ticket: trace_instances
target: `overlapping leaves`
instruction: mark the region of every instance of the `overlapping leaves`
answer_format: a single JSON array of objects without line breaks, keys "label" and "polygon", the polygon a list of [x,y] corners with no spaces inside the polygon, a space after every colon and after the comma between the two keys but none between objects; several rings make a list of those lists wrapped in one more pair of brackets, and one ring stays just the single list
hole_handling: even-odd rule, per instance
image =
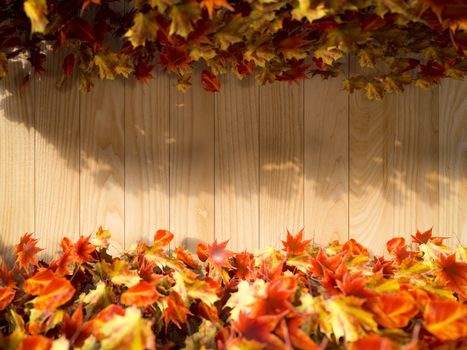
[{"label": "overlapping leaves", "polygon": [[63,77],[60,82],[78,70],[81,90],[89,91],[98,79],[114,79],[131,75],[144,82],[153,77],[152,70],[157,66],[176,75],[179,89],[184,90],[190,86],[195,64],[199,62],[206,68],[201,75],[202,85],[206,90],[214,92],[220,89],[219,75],[230,72],[241,78],[254,74],[260,85],[276,81],[295,81],[319,75],[325,78],[337,76],[347,68],[342,66],[342,59],[350,53],[366,73],[359,75],[357,68],[352,70],[354,74],[344,81],[344,88],[350,92],[361,89],[372,99],[380,99],[385,93],[402,91],[407,84],[415,84],[423,89],[437,84],[445,77],[461,79],[467,74],[467,4],[460,0],[437,1],[433,0],[355,0],[349,1],[271,0],[79,0],[0,0],[0,78],[7,74],[8,61],[19,56],[27,58],[36,72],[44,71],[45,53],[46,47],[68,52],[63,64]]},{"label": "overlapping leaves", "polygon": [[199,244],[195,256],[180,246],[171,254],[166,252],[174,236],[169,231],[161,230],[156,233],[152,245],[141,242],[118,258],[110,256],[107,251],[111,237],[109,231],[99,228],[94,237],[80,237],[75,243],[66,237],[61,241],[62,254],[49,263],[36,259],[38,240],[25,233],[16,247],[16,261],[10,270],[3,261],[0,268],[0,349],[11,349],[220,349],[452,349],[465,347],[467,343],[466,269],[467,259],[465,248],[452,249],[444,245],[442,238],[433,236],[431,231],[415,233],[411,248],[402,237],[391,239],[387,245],[389,257],[371,257],[368,250],[353,239],[342,244],[336,241],[325,247],[312,246],[302,231],[295,235],[288,233],[282,251],[268,248],[253,254],[246,252],[236,253],[228,250],[227,243]]}]

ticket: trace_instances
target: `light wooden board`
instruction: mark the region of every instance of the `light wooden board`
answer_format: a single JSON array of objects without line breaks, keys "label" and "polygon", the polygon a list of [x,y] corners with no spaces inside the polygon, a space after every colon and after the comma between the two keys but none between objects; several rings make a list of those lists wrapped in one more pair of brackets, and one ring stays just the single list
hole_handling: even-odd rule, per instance
[{"label": "light wooden board", "polygon": [[397,235],[404,236],[410,240],[410,235],[415,233],[417,229],[426,230],[433,226],[435,234],[438,230],[438,164],[439,160],[438,139],[439,116],[438,95],[438,88],[425,91],[415,87],[410,87],[401,95],[394,95],[390,97],[391,117],[395,122],[394,140],[390,140],[394,148],[394,160],[389,185],[393,187],[394,225],[391,236]]},{"label": "light wooden board", "polygon": [[232,249],[246,249],[251,250],[259,246],[259,133],[258,125],[259,121],[258,87],[253,78],[240,81],[232,76],[223,78],[221,91],[216,97],[216,140],[215,148],[216,152],[215,165],[216,184],[215,199],[215,237],[220,241],[230,240],[228,245]]},{"label": "light wooden board", "polygon": [[124,84],[122,80],[115,81],[102,81],[97,83],[90,93],[80,95],[80,223],[81,234],[87,235],[96,231],[100,225],[112,232],[112,252],[121,252],[124,248],[125,241],[124,236],[124,168],[125,164],[124,153]]},{"label": "light wooden board", "polygon": [[170,113],[169,90],[170,78],[165,74],[154,74],[156,78],[143,85],[133,79],[126,83],[125,96],[125,218],[126,246],[141,240],[152,241],[156,229],[169,229],[169,146],[171,141],[169,133],[169,121]]},{"label": "light wooden board", "polygon": [[199,73],[195,73],[191,89],[184,94],[176,91],[175,80],[170,88],[170,136],[169,140],[170,148],[170,229],[175,234],[174,245],[181,244],[190,249],[195,249],[198,242],[202,241],[211,243],[214,238],[214,95],[203,90],[199,78]]},{"label": "light wooden board", "polygon": [[[21,235],[26,232],[34,232],[35,228],[34,221],[34,136],[35,132],[34,125],[34,84],[31,80],[26,87],[23,97],[18,94],[18,85],[26,73],[22,66],[22,62],[9,63],[9,73],[6,78],[0,81],[0,256],[9,262],[13,259],[14,245],[18,243]],[[45,246],[41,236],[40,246]]]},{"label": "light wooden board", "polygon": [[70,79],[59,89],[55,85],[58,78],[62,73],[61,64],[65,55],[60,52],[48,59],[45,67],[47,72],[35,76],[35,118],[36,122],[35,149],[35,177],[36,181],[35,192],[35,204],[36,232],[50,249],[50,253],[60,250],[58,243],[65,234],[72,239],[76,238],[79,232],[79,110],[79,102],[80,94],[76,87],[77,79]]},{"label": "light wooden board", "polygon": [[303,228],[304,222],[303,215],[304,187],[303,164],[303,121],[304,117],[303,104],[303,84],[294,84],[281,83],[264,86],[259,89],[260,110],[260,196],[260,232],[259,247],[279,246],[281,238],[285,238],[288,229],[294,234]]},{"label": "light wooden board", "polygon": [[452,245],[459,244],[467,245],[467,81],[460,82],[456,81],[444,81],[440,89],[440,127],[439,138],[440,160],[439,168],[440,170],[440,205],[439,234],[454,237],[448,242]]},{"label": "light wooden board", "polygon": [[[313,239],[314,243],[326,244],[335,239],[345,242],[348,238],[348,174],[349,169],[348,126],[349,110],[348,95],[342,88],[342,79],[323,80],[316,77],[305,82],[304,109],[305,113],[304,128],[304,140],[305,144],[304,155],[304,164],[305,186],[304,196],[305,214],[305,235]],[[323,101],[330,101],[330,103],[323,103]]]},{"label": "light wooden board", "polygon": [[432,227],[437,231],[438,219],[438,97],[437,90],[423,91],[411,86],[401,95],[388,95],[381,101],[368,101],[361,91],[350,97],[350,159],[349,236],[372,248],[373,253],[381,254],[386,251],[385,242],[395,236],[403,236],[410,240],[410,234],[414,234],[418,228],[422,230]]}]

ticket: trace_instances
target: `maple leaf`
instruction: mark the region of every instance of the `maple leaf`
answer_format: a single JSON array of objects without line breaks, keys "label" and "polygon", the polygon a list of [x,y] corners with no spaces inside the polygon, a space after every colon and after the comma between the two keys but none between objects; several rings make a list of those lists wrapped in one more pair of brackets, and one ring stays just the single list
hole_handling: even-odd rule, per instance
[{"label": "maple leaf", "polygon": [[343,254],[336,254],[332,256],[329,256],[320,248],[316,257],[311,259],[311,263],[312,267],[311,266],[312,275],[316,277],[323,277],[326,271],[330,271],[333,273],[341,263],[343,258]]},{"label": "maple leaf", "polygon": [[277,329],[276,333],[284,339],[289,339],[294,349],[307,350],[320,349],[310,338],[305,331],[300,328],[305,321],[303,317],[296,316],[298,317],[291,317],[286,319],[282,319],[281,323]]},{"label": "maple leaf", "polygon": [[423,315],[425,328],[441,340],[452,340],[461,339],[467,337],[467,305],[451,300],[433,300],[428,303]]},{"label": "maple leaf", "polygon": [[370,307],[375,316],[376,321],[381,325],[388,328],[401,328],[406,326],[413,317],[419,313],[419,309],[415,301],[409,293],[405,292],[406,293],[392,294],[385,294],[377,296],[369,301]]},{"label": "maple leaf", "polygon": [[51,350],[53,344],[52,340],[44,336],[40,335],[31,335],[27,336],[21,341],[17,350],[32,350],[30,349],[39,350]]},{"label": "maple leaf", "polygon": [[375,334],[370,334],[355,341],[348,344],[348,350],[360,350],[364,349],[385,350],[395,350],[399,349],[398,346],[389,339]]},{"label": "maple leaf", "polygon": [[136,13],[133,19],[134,23],[132,27],[125,33],[125,37],[129,38],[130,41],[133,47],[144,46],[147,41],[152,41],[156,40],[157,34],[159,27],[156,20],[157,12],[155,11],[150,11],[146,13],[140,12]]},{"label": "maple leaf", "polygon": [[371,331],[375,332],[377,329],[377,324],[373,318],[372,314],[362,308],[362,305],[366,300],[354,297],[335,296],[325,301],[325,305],[326,309],[329,313],[329,317],[328,322],[337,340],[344,336],[347,342],[355,341],[366,334],[367,331]]},{"label": "maple leaf", "polygon": [[134,307],[130,307],[125,310],[124,315],[115,314],[110,320],[103,324],[101,329],[99,331],[99,339],[101,342],[101,348],[109,350],[112,349],[143,349],[150,350],[155,349],[155,338],[151,328],[151,321],[147,320],[143,318],[140,310]]},{"label": "maple leaf", "polygon": [[18,284],[17,283],[14,278],[14,272],[13,270],[9,271],[7,266],[6,264],[0,256],[0,282],[1,281],[3,286],[6,287],[14,287]]},{"label": "maple leaf", "polygon": [[66,337],[66,339],[70,340],[71,344],[78,347],[82,346],[85,340],[91,335],[92,331],[91,327],[91,323],[83,323],[83,311],[82,304],[80,304],[73,313],[71,317],[67,314],[64,315],[63,324],[61,331],[62,335]]},{"label": "maple leaf", "polygon": [[432,236],[432,228],[430,228],[430,229],[422,233],[418,229],[415,235],[411,235],[412,239],[412,242],[418,244],[426,244],[430,241],[434,241],[432,242],[437,245],[442,244],[443,240],[448,239],[448,237],[436,237]]},{"label": "maple leaf", "polygon": [[39,295],[44,289],[55,277],[54,273],[49,269],[42,269],[37,272],[31,277],[24,282],[23,286],[23,290],[27,293],[33,295]]},{"label": "maple leaf", "polygon": [[167,230],[158,230],[155,235],[154,238],[154,246],[157,248],[162,248],[168,246],[172,240],[174,236],[172,233]]},{"label": "maple leaf", "polygon": [[200,268],[199,264],[195,261],[192,255],[187,251],[181,247],[177,247],[174,253],[174,257],[181,261],[188,267],[195,270]]},{"label": "maple leaf", "polygon": [[291,276],[283,276],[267,284],[264,295],[258,295],[251,316],[278,314],[292,310],[292,305],[290,299],[296,292],[297,284],[296,278]]},{"label": "maple leaf", "polygon": [[102,79],[116,80],[117,75],[121,75],[127,78],[132,71],[133,71],[133,67],[130,60],[129,56],[125,54],[112,52],[111,50],[106,52],[101,52],[97,53],[94,57],[94,64],[98,67],[99,71],[99,78]]},{"label": "maple leaf", "polygon": [[13,300],[16,294],[15,290],[13,288],[7,287],[2,287],[4,288],[0,288],[0,311],[4,310]]},{"label": "maple leaf", "polygon": [[172,291],[169,296],[165,298],[166,306],[163,310],[166,328],[171,321],[179,328],[181,328],[181,324],[187,323],[187,316],[192,314],[184,305],[184,302],[180,295],[176,291]]},{"label": "maple leaf", "polygon": [[184,38],[187,38],[190,33],[194,30],[193,23],[197,21],[201,16],[201,10],[198,3],[195,1],[191,1],[178,5],[172,6],[169,10],[169,16],[171,17],[172,21],[170,26],[169,35],[173,35],[174,34],[179,35]]},{"label": "maple leaf", "polygon": [[303,240],[303,229],[300,231],[294,236],[288,231],[287,232],[287,240],[281,242],[284,246],[283,250],[287,252],[288,255],[300,255],[304,253],[305,253],[306,249],[311,241],[312,240]]},{"label": "maple leaf", "polygon": [[38,240],[33,238],[32,237],[32,233],[25,233],[20,239],[20,243],[15,246],[16,256],[16,262],[20,264],[18,265],[26,271],[28,271],[28,265],[37,266],[36,254],[44,249],[36,247]]},{"label": "maple leaf", "polygon": [[153,304],[159,297],[159,295],[155,289],[153,285],[145,281],[142,281],[137,284],[131,287],[122,294],[120,299],[122,304],[135,306],[140,307],[144,307]]},{"label": "maple leaf", "polygon": [[65,76],[72,76],[75,63],[75,58],[74,54],[70,54],[66,56],[63,62],[62,69],[63,67],[63,72]]},{"label": "maple leaf", "polygon": [[79,263],[82,264],[89,262],[94,260],[94,259],[91,254],[95,251],[95,246],[89,242],[90,240],[91,235],[87,236],[89,237],[80,236],[78,240],[74,245],[73,247],[73,251],[74,255]]},{"label": "maple leaf", "polygon": [[24,11],[30,20],[31,22],[31,32],[44,32],[48,23],[46,16],[48,12],[46,0],[26,0],[23,4]]},{"label": "maple leaf", "polygon": [[55,278],[48,283],[40,292],[38,296],[33,300],[35,308],[39,310],[44,310],[53,311],[70,300],[73,296],[75,292],[75,288],[71,284],[69,281],[64,278]]},{"label": "maple leaf", "polygon": [[281,346],[281,341],[273,334],[272,334],[277,325],[281,318],[281,315],[264,315],[256,317],[251,317],[247,314],[243,312],[239,313],[239,318],[237,322],[233,322],[232,324],[236,331],[246,338],[246,339],[255,341],[269,345],[269,349],[271,345],[279,343]]},{"label": "maple leaf", "polygon": [[439,257],[437,262],[441,270],[436,272],[437,277],[446,283],[448,287],[452,288],[455,291],[465,299],[467,299],[467,263],[459,261],[456,261],[456,254],[446,255],[442,253],[439,256]]},{"label": "maple leaf", "polygon": [[200,2],[201,8],[207,9],[210,18],[212,19],[214,14],[214,10],[216,9],[223,8],[233,11],[234,9],[228,2],[227,0],[201,0],[201,4]]},{"label": "maple leaf", "polygon": [[96,237],[91,240],[91,244],[95,246],[96,247],[103,248],[105,249],[109,247],[109,242],[107,240],[111,238],[111,234],[109,230],[104,229],[101,225],[96,232]]},{"label": "maple leaf", "polygon": [[352,255],[358,255],[369,256],[369,253],[367,249],[363,246],[353,239],[348,240],[343,246],[342,250],[346,252],[348,252]]},{"label": "maple leaf", "polygon": [[375,293],[365,287],[367,283],[367,277],[361,275],[361,272],[354,273],[352,276],[349,272],[345,272],[341,279],[336,279],[336,286],[346,295],[353,295],[353,296],[365,298],[373,296]]},{"label": "maple leaf", "polygon": [[308,34],[303,32],[302,34],[294,36],[288,36],[280,40],[277,44],[277,50],[283,55],[286,60],[294,59],[299,60],[303,59],[307,57],[307,53],[302,47],[310,44],[310,41],[305,39]]},{"label": "maple leaf", "polygon": [[151,64],[148,60],[139,60],[135,66],[134,74],[137,80],[143,84],[149,82],[149,80],[154,79],[154,76],[150,73],[154,70],[155,64]]},{"label": "maple leaf", "polygon": [[228,243],[228,240],[218,244],[216,239],[212,245],[207,245],[206,253],[208,257],[206,261],[216,268],[219,269],[224,268],[228,268],[228,269],[232,268],[228,259],[235,254],[225,249]]},{"label": "maple leaf", "polygon": [[202,85],[205,90],[209,92],[218,92],[220,89],[221,83],[219,78],[213,73],[209,71],[205,70],[203,70],[201,74],[201,79]]},{"label": "maple leaf", "polygon": [[389,254],[393,255],[396,257],[395,261],[400,264],[401,264],[403,260],[413,255],[413,252],[408,251],[408,248],[403,237],[397,237],[388,241],[386,245],[388,250]]},{"label": "maple leaf", "polygon": [[254,264],[255,262],[254,257],[251,253],[243,252],[242,253],[236,254],[234,260],[234,266],[236,270],[234,277],[244,280],[248,280],[254,278],[255,274],[255,269]]},{"label": "maple leaf", "polygon": [[378,257],[374,256],[373,261],[374,263],[372,271],[375,273],[379,271],[381,271],[382,272],[384,276],[390,276],[394,274],[394,270],[392,266],[392,261],[385,260],[384,256]]}]

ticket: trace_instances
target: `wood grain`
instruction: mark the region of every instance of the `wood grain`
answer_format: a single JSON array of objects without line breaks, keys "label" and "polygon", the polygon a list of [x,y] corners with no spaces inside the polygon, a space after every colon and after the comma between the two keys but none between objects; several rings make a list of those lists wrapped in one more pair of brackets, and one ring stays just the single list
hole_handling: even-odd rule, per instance
[{"label": "wood grain", "polygon": [[35,95],[36,105],[35,110],[36,118],[35,154],[36,164],[35,177],[36,181],[35,192],[35,203],[36,233],[49,248],[50,253],[55,252],[59,247],[59,243],[64,235],[73,239],[77,238],[79,231],[79,108],[80,93],[76,87],[77,81],[76,77],[65,82],[63,86],[57,88],[55,84],[62,71],[60,62],[63,62],[64,54],[60,53],[49,58],[46,64],[46,72],[35,77]]},{"label": "wood grain", "polygon": [[181,244],[189,249],[194,249],[199,241],[203,241],[211,243],[214,239],[214,95],[205,91],[201,86],[198,73],[194,75],[192,88],[184,94],[176,91],[175,82],[171,85],[170,126],[170,229],[175,234],[174,245]]},{"label": "wood grain", "polygon": [[449,81],[444,81],[440,89],[440,127],[439,138],[440,160],[439,168],[440,170],[440,208],[439,231],[440,235],[454,237],[447,241],[452,245],[462,244],[463,246],[467,246],[467,97],[467,82]]},{"label": "wood grain", "polygon": [[258,130],[259,118],[258,87],[253,78],[239,81],[233,76],[224,78],[221,90],[216,97],[216,138],[215,148],[216,152],[215,165],[216,184],[215,197],[215,235],[218,241],[230,240],[228,245],[232,249],[246,249],[251,250],[259,246],[259,137]]},{"label": "wood grain", "polygon": [[426,230],[433,226],[434,233],[438,231],[438,164],[439,160],[438,137],[439,115],[438,88],[425,91],[413,86],[406,89],[405,94],[390,96],[392,117],[395,121],[394,148],[394,158],[392,176],[390,184],[393,188],[394,200],[394,227],[391,236],[398,235],[410,238],[410,234],[414,234],[417,229]]},{"label": "wood grain", "polygon": [[313,238],[315,243],[326,244],[331,240],[337,239],[344,243],[348,238],[348,173],[349,169],[348,158],[349,154],[348,141],[348,120],[349,116],[348,95],[342,88],[342,79],[322,80],[317,77],[305,82],[304,109],[305,113],[304,128],[304,139],[305,145],[304,158],[305,190],[304,194],[305,216],[305,236]]},{"label": "wood grain", "polygon": [[119,252],[123,250],[125,241],[124,236],[124,134],[124,85],[122,80],[98,82],[91,92],[80,96],[80,210],[81,234],[87,235],[94,232],[101,225],[112,232],[112,252]]},{"label": "wood grain", "polygon": [[151,241],[155,231],[159,229],[169,229],[169,147],[170,143],[169,126],[170,109],[169,94],[170,79],[167,74],[156,74],[155,79],[144,85],[133,80],[126,84],[125,89],[125,219],[126,247],[142,239]]},{"label": "wood grain", "polygon": [[[21,235],[26,232],[34,232],[35,228],[34,221],[34,119],[34,83],[30,82],[26,87],[23,96],[19,95],[18,90],[19,84],[26,73],[22,67],[23,62],[14,62],[9,64],[9,74],[0,81],[0,256],[10,263],[13,257],[14,245],[18,243]],[[40,245],[44,246],[42,236]]]},{"label": "wood grain", "polygon": [[357,240],[371,249],[372,253],[379,254],[384,253],[386,241],[394,236],[394,208],[393,201],[394,195],[390,180],[393,178],[395,121],[391,98],[386,98],[382,101],[369,101],[362,92],[356,92],[350,99],[350,145],[349,194],[349,237]]},{"label": "wood grain", "polygon": [[362,92],[352,96],[350,101],[350,196],[349,200],[350,216],[350,236],[373,248],[374,253],[381,254],[385,252],[385,242],[396,235],[408,238],[418,229],[437,228],[438,222],[438,91],[423,91],[415,87],[410,87],[402,94],[386,95],[382,101],[368,101]]},{"label": "wood grain", "polygon": [[259,88],[260,110],[260,235],[259,247],[278,246],[281,238],[285,238],[287,230],[295,233],[304,227],[303,202],[304,198],[303,153],[303,84],[295,85],[280,83]]}]

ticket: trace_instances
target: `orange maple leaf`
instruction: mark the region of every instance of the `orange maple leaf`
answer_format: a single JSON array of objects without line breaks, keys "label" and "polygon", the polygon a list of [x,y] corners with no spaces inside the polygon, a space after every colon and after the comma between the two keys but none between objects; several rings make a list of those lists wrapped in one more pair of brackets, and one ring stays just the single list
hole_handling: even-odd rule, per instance
[{"label": "orange maple leaf", "polygon": [[4,288],[0,288],[0,311],[5,309],[13,300],[15,296],[16,293],[14,289],[9,287],[2,287]]},{"label": "orange maple leaf", "polygon": [[415,235],[411,235],[412,239],[412,242],[418,244],[425,244],[429,242],[430,241],[437,245],[442,244],[443,240],[450,238],[448,237],[444,237],[432,236],[432,228],[430,228],[430,229],[422,233],[418,229]]},{"label": "orange maple leaf", "polygon": [[352,255],[358,255],[369,256],[369,254],[368,250],[354,239],[350,239],[350,240],[346,242],[343,246],[343,251],[349,252]]},{"label": "orange maple leaf", "polygon": [[202,8],[206,8],[208,12],[210,18],[212,18],[214,14],[214,10],[220,8],[225,8],[231,11],[234,11],[233,7],[229,4],[227,0],[202,0],[200,4]]},{"label": "orange maple leaf", "polygon": [[389,339],[384,337],[379,336],[375,334],[370,334],[352,343],[349,343],[348,350],[376,349],[383,350],[395,350],[399,347]]},{"label": "orange maple leaf", "polygon": [[284,246],[283,250],[287,252],[288,255],[300,255],[304,253],[306,248],[308,247],[311,240],[303,240],[303,228],[302,230],[298,232],[295,236],[295,238],[288,230],[287,233],[287,240],[281,242]]},{"label": "orange maple leaf", "polygon": [[2,283],[4,287],[14,287],[18,284],[17,283],[14,278],[14,272],[13,270],[9,271],[6,264],[2,259],[0,256],[0,262],[1,266],[0,271],[0,280]]},{"label": "orange maple leaf", "polygon": [[401,328],[406,326],[413,317],[419,313],[419,309],[415,301],[408,292],[402,292],[398,294],[384,294],[372,299],[368,303],[369,307],[375,315],[376,321],[381,325],[388,328]]},{"label": "orange maple leaf", "polygon": [[54,274],[51,270],[47,269],[41,269],[31,277],[24,282],[23,289],[25,292],[31,295],[39,295],[51,281],[55,278]]},{"label": "orange maple leaf", "polygon": [[179,328],[181,328],[181,324],[187,322],[187,316],[192,314],[184,305],[184,301],[178,293],[173,290],[166,299],[167,303],[167,307],[164,310],[164,316],[166,329],[171,321]]},{"label": "orange maple leaf", "polygon": [[29,336],[24,337],[21,342],[19,345],[18,350],[32,350],[30,349],[39,350],[49,350],[51,349],[53,344],[52,340],[44,336],[40,335],[33,335]]},{"label": "orange maple leaf", "polygon": [[71,345],[79,347],[83,345],[84,341],[91,335],[92,331],[91,326],[91,322],[87,322],[83,323],[83,309],[81,303],[74,312],[71,317],[67,314],[64,315],[63,324],[61,329],[61,333],[71,342],[70,346]]},{"label": "orange maple leaf", "polygon": [[42,310],[54,311],[60,306],[64,304],[70,300],[73,296],[75,292],[74,288],[69,281],[64,278],[55,278],[44,288],[41,291],[38,297],[33,300],[35,309]]},{"label": "orange maple leaf", "polygon": [[223,267],[228,268],[232,268],[228,259],[233,256],[233,253],[225,249],[228,243],[228,240],[218,244],[216,239],[213,244],[207,246],[206,252],[208,257],[207,261],[215,267],[219,269]]},{"label": "orange maple leaf", "polygon": [[437,277],[439,278],[447,284],[447,286],[451,288],[464,298],[467,299],[467,263],[459,261],[456,261],[456,257],[454,253],[448,256],[441,253],[437,262],[441,269],[436,273]]},{"label": "orange maple leaf", "polygon": [[439,300],[432,300],[428,303],[423,316],[424,317],[425,327],[428,331],[437,337],[442,340],[455,340],[467,337],[467,305],[451,300]]},{"label": "orange maple leaf", "polygon": [[27,272],[29,265],[37,266],[36,254],[44,249],[35,246],[39,240],[32,238],[32,233],[25,233],[20,239],[20,243],[15,246],[16,254],[16,261],[19,265],[22,268]]},{"label": "orange maple leaf", "polygon": [[94,258],[90,255],[95,251],[96,247],[94,245],[89,242],[91,237],[91,235],[87,236],[89,237],[80,236],[78,240],[73,246],[73,251],[74,255],[79,263],[84,263],[92,261],[94,261]]},{"label": "orange maple leaf", "polygon": [[154,285],[151,284],[145,281],[140,281],[139,283],[131,287],[127,290],[121,295],[121,303],[127,305],[131,305],[139,307],[144,307],[153,304],[159,297],[159,295],[155,289]]},{"label": "orange maple leaf", "polygon": [[170,244],[174,236],[172,233],[167,230],[158,230],[155,235],[154,238],[154,247],[161,248],[165,247]]},{"label": "orange maple leaf", "polygon": [[265,295],[257,297],[255,304],[255,307],[251,315],[252,316],[279,314],[285,311],[286,312],[292,309],[292,305],[290,299],[295,292],[297,287],[297,279],[293,276],[282,276],[272,281],[267,285]]},{"label": "orange maple leaf", "polygon": [[284,344],[282,342],[273,332],[283,315],[264,315],[256,317],[251,317],[244,312],[240,312],[238,321],[232,323],[235,330],[248,340],[251,340],[266,344],[266,348],[270,348],[273,347],[278,349],[285,348]]}]

